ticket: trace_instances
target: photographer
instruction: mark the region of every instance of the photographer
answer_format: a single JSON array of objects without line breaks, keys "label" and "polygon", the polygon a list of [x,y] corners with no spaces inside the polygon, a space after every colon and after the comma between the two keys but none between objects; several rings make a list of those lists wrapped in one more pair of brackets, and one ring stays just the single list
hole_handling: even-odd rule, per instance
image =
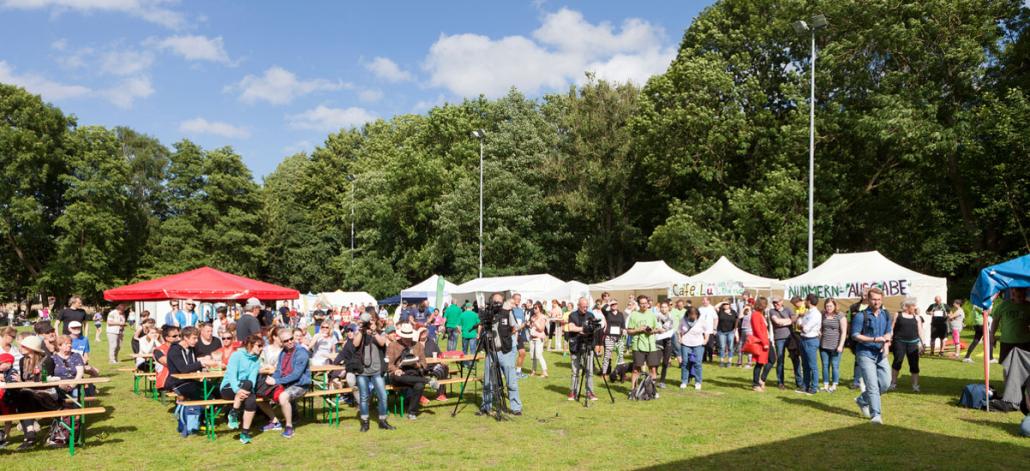
[{"label": "photographer", "polygon": [[639,310],[631,313],[627,322],[627,333],[632,336],[633,363],[632,384],[631,391],[635,390],[640,373],[647,366],[652,379],[657,378],[656,369],[660,362],[660,355],[657,348],[656,334],[663,332],[658,326],[658,319],[651,309],[649,297],[641,295],[637,299]]},{"label": "photographer", "polygon": [[521,415],[522,406],[519,394],[518,381],[515,368],[516,352],[515,348],[516,338],[516,321],[508,305],[504,303],[503,295],[494,292],[488,305],[480,310],[480,331],[484,339],[491,343],[484,346],[484,350],[487,354],[484,368],[483,391],[483,399],[481,407],[476,415],[487,415],[494,401],[494,389],[501,385],[493,385],[495,379],[491,373],[494,367],[491,352],[495,352],[499,369],[506,387],[510,410],[513,415]]},{"label": "photographer", "polygon": [[406,419],[415,420],[424,400],[423,391],[430,380],[424,376],[427,366],[422,345],[418,343],[419,333],[410,323],[403,323],[397,330],[399,341],[390,343],[387,347],[387,358],[390,383],[396,387],[406,388],[407,404]]},{"label": "photographer", "polygon": [[580,373],[585,374],[585,385],[587,398],[592,401],[598,400],[593,390],[593,365],[595,349],[600,350],[598,339],[605,330],[604,320],[594,315],[589,309],[589,303],[586,298],[582,297],[578,299],[578,308],[570,314],[568,324],[569,339],[571,356],[572,376],[571,389],[567,399],[571,401],[577,400]]},{"label": "photographer", "polygon": [[353,369],[357,377],[359,397],[359,416],[361,423],[361,432],[367,432],[369,428],[369,420],[370,384],[373,388],[378,400],[378,425],[381,430],[395,430],[388,422],[387,396],[383,374],[387,369],[385,349],[387,344],[387,339],[385,335],[380,333],[378,320],[373,315],[367,319],[363,316],[360,330],[354,335],[352,342],[356,349],[357,357],[356,361],[348,363],[348,369]]}]

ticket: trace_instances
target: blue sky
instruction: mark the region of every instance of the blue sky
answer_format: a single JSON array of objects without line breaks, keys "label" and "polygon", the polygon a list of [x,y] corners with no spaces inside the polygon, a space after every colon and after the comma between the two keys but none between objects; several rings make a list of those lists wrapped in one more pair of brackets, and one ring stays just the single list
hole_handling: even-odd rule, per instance
[{"label": "blue sky", "polygon": [[324,2],[125,0],[0,0],[0,82],[19,84],[78,117],[79,124],[124,125],[157,137],[167,146],[186,136],[207,148],[232,145],[259,179],[290,153],[314,148],[335,130],[403,113],[421,113],[433,106],[483,94],[496,98],[513,85],[532,96],[563,89],[591,70],[610,80],[643,82],[649,76],[666,70],[683,32],[707,2],[553,1],[493,2],[478,1]]}]

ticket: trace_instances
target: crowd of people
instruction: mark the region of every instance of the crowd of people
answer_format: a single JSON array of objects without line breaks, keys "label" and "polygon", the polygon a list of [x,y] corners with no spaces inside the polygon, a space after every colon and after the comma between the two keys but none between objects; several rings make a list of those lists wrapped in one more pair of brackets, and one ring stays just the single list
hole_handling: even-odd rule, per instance
[{"label": "crowd of people", "polygon": [[[872,287],[863,299],[843,309],[835,299],[739,296],[714,302],[705,296],[696,307],[690,300],[658,301],[655,306],[646,295],[632,299],[624,309],[608,292],[592,303],[584,297],[573,303],[524,300],[517,292],[508,299],[497,293],[489,301],[502,312],[489,322],[494,335],[483,336],[483,308],[474,302],[451,303],[439,310],[425,302],[398,306],[392,314],[382,307],[355,306],[314,310],[310,317],[289,308],[271,310],[252,297],[242,306],[219,305],[198,314],[195,301],[172,300],[158,322],[147,310],[135,315],[123,304],[94,320],[95,335],[107,334],[108,362],[117,363],[126,329],[135,329],[129,338],[137,369],[156,369],[156,386],[190,401],[205,397],[200,381],[179,379],[174,375],[209,370],[225,371],[216,394],[232,404],[226,415],[230,429],[239,429],[239,441],[248,444],[259,410],[265,423],[260,430],[293,437],[296,401],[312,387],[311,365],[333,364],[342,367],[329,375],[329,388],[352,388],[342,401],[356,408],[362,433],[370,429],[372,401],[376,402],[378,428],[394,430],[388,421],[387,384],[405,396],[405,418],[415,420],[428,402],[448,400],[445,388],[435,381],[451,377],[447,363],[426,361],[446,353],[476,354],[482,338],[492,339],[482,372],[500,371],[500,378],[485,373],[479,416],[501,406],[514,416],[522,413],[519,381],[532,376],[549,377],[545,351],[558,352],[572,360],[568,400],[598,400],[593,377],[600,373],[616,381],[630,375],[630,400],[643,380],[665,389],[669,369],[679,364],[681,389],[702,389],[705,368],[752,368],[752,390],[763,392],[774,369],[776,387],[810,395],[836,392],[843,378],[841,360],[845,348],[854,354],[850,387],[861,391],[855,401],[863,415],[875,423],[883,423],[882,394],[896,388],[906,361],[913,391],[919,392],[920,358],[927,353],[944,355],[950,338],[953,358],[962,358],[960,337],[967,315],[959,299],[947,306],[938,299],[922,313],[913,299],[906,299],[896,314],[883,309],[883,292]],[[90,362],[90,338],[84,331],[90,318],[76,296],[63,308],[33,324],[33,331],[0,330],[0,381],[40,381],[52,377],[75,379],[100,373]],[[979,343],[992,362],[995,340],[1000,340],[999,360],[1015,349],[1030,350],[1030,307],[1024,289],[1012,289],[988,314],[976,309],[970,315],[974,335],[963,359],[967,361]],[[73,387],[0,390],[0,414],[58,409],[77,392]],[[19,425],[25,434],[22,449],[38,444],[39,424],[27,420]],[[0,433],[0,444],[5,444],[14,424],[6,423]]]}]

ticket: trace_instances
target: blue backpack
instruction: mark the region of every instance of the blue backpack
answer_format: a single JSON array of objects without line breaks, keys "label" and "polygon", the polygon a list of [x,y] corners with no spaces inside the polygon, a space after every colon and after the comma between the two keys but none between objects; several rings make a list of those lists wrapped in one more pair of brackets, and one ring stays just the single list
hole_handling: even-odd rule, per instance
[{"label": "blue backpack", "polygon": [[985,409],[989,399],[987,390],[984,384],[980,383],[975,383],[966,385],[963,390],[960,398],[959,403],[962,406],[975,409]]},{"label": "blue backpack", "polygon": [[178,422],[177,431],[181,434],[191,434],[199,432],[201,415],[203,408],[199,406],[176,406],[175,413]]}]

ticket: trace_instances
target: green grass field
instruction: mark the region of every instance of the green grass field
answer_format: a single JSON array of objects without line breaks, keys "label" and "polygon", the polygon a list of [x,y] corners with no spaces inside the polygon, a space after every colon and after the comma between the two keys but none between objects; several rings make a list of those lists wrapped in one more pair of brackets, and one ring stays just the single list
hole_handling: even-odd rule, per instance
[{"label": "green grass field", "polygon": [[[656,401],[633,403],[624,399],[629,384],[613,384],[616,403],[612,405],[598,380],[600,400],[587,407],[566,400],[569,386],[569,362],[559,354],[549,353],[550,379],[532,378],[519,382],[526,415],[504,423],[473,415],[475,406],[465,407],[454,417],[449,416],[455,401],[433,402],[416,421],[391,418],[398,431],[359,433],[355,408],[342,410],[343,420],[339,429],[316,422],[299,423],[294,438],[286,440],[277,433],[257,434],[251,445],[241,445],[222,420],[215,443],[201,436],[179,438],[170,406],[132,394],[132,374],[117,371],[106,360],[106,343],[93,344],[93,363],[114,380],[100,388],[100,404],[110,412],[90,422],[87,446],[70,458],[66,449],[14,450],[21,435],[14,431],[14,443],[0,453],[0,469],[178,469],[198,466],[207,469],[343,468],[376,469],[387,467],[430,469],[727,469],[742,468],[943,469],[1026,469],[1030,460],[1030,439],[1018,437],[1019,413],[988,413],[958,407],[955,403],[962,387],[983,377],[981,363],[965,364],[952,360],[923,358],[922,393],[910,393],[907,374],[902,376],[899,391],[884,396],[884,426],[873,426],[860,417],[853,401],[856,392],[843,388],[835,393],[807,396],[774,388],[762,394],[750,391],[751,369],[705,367],[705,390],[667,388]],[[844,357],[842,383],[850,382],[852,360]],[[994,364],[992,379],[1001,386],[1001,368]],[[679,368],[669,370],[670,383],[678,384]],[[129,366],[128,351],[118,368]]]}]

